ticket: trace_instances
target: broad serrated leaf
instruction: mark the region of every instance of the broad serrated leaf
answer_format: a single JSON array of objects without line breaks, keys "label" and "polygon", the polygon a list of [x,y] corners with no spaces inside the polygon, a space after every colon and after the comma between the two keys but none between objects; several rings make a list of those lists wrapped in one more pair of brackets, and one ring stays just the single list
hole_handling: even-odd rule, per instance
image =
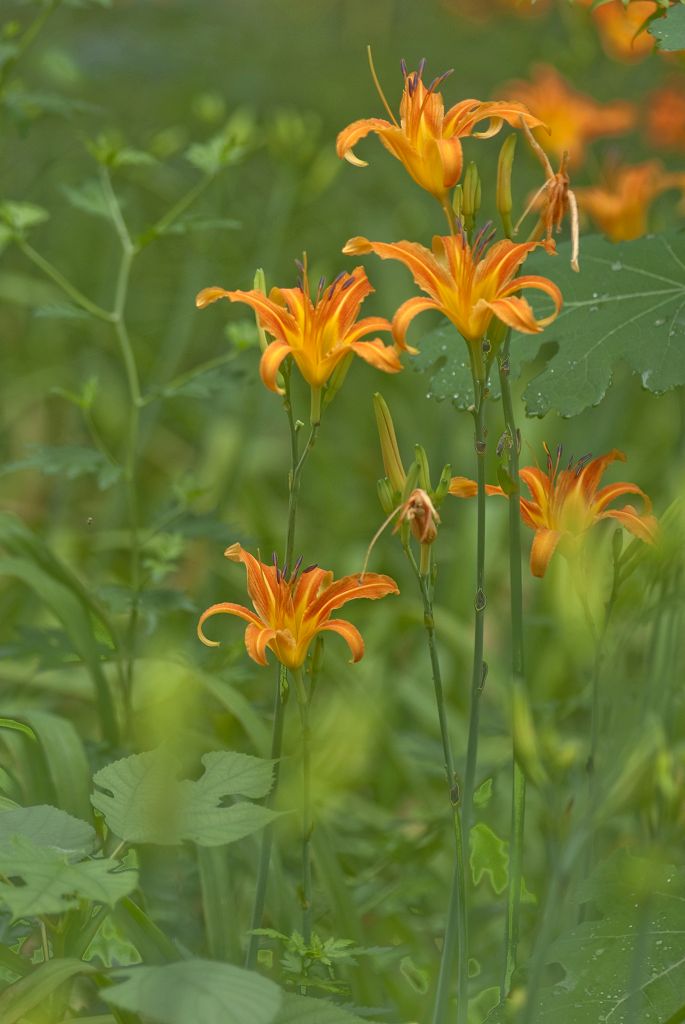
[{"label": "broad serrated leaf", "polygon": [[[685,999],[685,930],[682,910],[685,900],[685,870],[634,857],[619,850],[600,866],[580,889],[579,901],[592,900],[604,916],[599,920],[588,920],[558,937],[546,950],[545,963],[559,965],[565,974],[561,980],[540,990],[533,1024],[582,1024],[633,1020],[642,1024],[659,1024],[679,1020]],[[501,1004],[487,1016],[487,1024],[510,1024],[507,1004]],[[636,964],[635,949],[640,942],[640,962]]]},{"label": "broad serrated leaf", "polygon": [[95,968],[79,959],[56,958],[40,964],[27,976],[6,987],[0,995],[0,1021],[4,1024],[16,1024],[23,1019],[35,1008],[45,1004],[52,994],[62,985],[76,975],[92,973]]},{"label": "broad serrated leaf", "polygon": [[104,815],[110,829],[121,839],[131,842],[176,845],[188,840],[203,846],[217,846],[234,842],[259,830],[280,815],[266,808],[244,801],[225,807],[220,805],[225,798],[238,795],[265,796],[271,788],[274,762],[232,752],[216,752],[203,755],[204,774],[196,781],[178,780],[179,763],[163,748],[122,759],[98,771],[93,780],[97,788],[92,798],[93,806]]},{"label": "broad serrated leaf", "polygon": [[259,975],[228,964],[208,960],[190,959],[161,966],[140,966],[115,972],[117,977],[124,977],[124,981],[101,991],[101,997],[116,1007],[142,1015],[158,1024],[188,1024],[195,1021],[204,1024],[273,1024],[282,999],[282,992],[274,983]]},{"label": "broad serrated leaf", "polygon": [[419,352],[408,364],[414,371],[426,373],[429,379],[426,396],[439,402],[448,399],[459,409],[465,409],[471,406],[474,400],[472,380],[468,350],[465,342],[450,321],[444,320],[439,326],[421,336],[416,342]]},{"label": "broad serrated leaf", "polygon": [[40,805],[3,810],[0,814],[0,849],[14,836],[22,836],[36,846],[54,851],[70,860],[78,860],[91,853],[95,845],[95,830],[87,823],[78,819],[55,807],[47,805]]},{"label": "broad serrated leaf", "polygon": [[685,7],[681,4],[677,4],[669,9],[665,16],[659,17],[651,21],[648,30],[651,35],[657,40],[658,48],[663,51],[676,51],[685,49]]},{"label": "broad serrated leaf", "polygon": [[72,480],[87,475],[95,475],[102,491],[117,481],[121,475],[121,467],[113,463],[97,449],[79,445],[36,445],[31,447],[24,458],[0,466],[0,476],[22,470],[35,469],[48,475],[57,475],[62,478]]},{"label": "broad serrated leaf", "polygon": [[[60,913],[78,907],[80,900],[96,901],[112,906],[119,900],[133,891],[137,885],[137,872],[130,870],[120,870],[116,862],[106,859],[89,860],[73,863],[64,855],[53,849],[38,846],[23,836],[16,835],[0,843],[0,903],[8,906],[14,919]],[[8,879],[21,880],[22,885],[12,884]]]},{"label": "broad serrated leaf", "polygon": [[367,1018],[361,1018],[343,1008],[325,1000],[307,997],[294,994],[285,994],[281,1010],[274,1020],[274,1024],[374,1024]]},{"label": "broad serrated leaf", "polygon": [[558,350],[541,373],[532,380],[524,393],[528,414],[540,416],[552,408],[564,416],[572,416],[601,401],[610,385],[614,368],[621,360],[641,376],[643,385],[656,394],[685,383],[685,234],[650,236],[617,245],[595,235],[583,241],[580,274],[570,270],[567,242],[559,246],[559,260],[541,259],[539,253],[526,262],[526,272],[547,274],[560,286],[565,304],[557,320],[540,336],[513,336],[510,350],[520,361],[536,356],[541,341],[557,343]]}]

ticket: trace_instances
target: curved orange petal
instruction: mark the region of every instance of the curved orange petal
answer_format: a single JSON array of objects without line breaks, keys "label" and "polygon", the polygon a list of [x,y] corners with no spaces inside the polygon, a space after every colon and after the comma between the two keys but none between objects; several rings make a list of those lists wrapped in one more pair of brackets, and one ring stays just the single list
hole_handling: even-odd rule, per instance
[{"label": "curved orange petal", "polygon": [[621,450],[613,449],[611,451],[592,460],[582,471],[580,475],[580,482],[582,490],[586,500],[591,501],[594,496],[601,478],[609,465],[614,461],[619,461],[623,462],[627,461],[626,455]]},{"label": "curved orange petal", "polygon": [[372,242],[365,238],[359,236],[348,240],[343,249],[343,253],[350,254],[372,252],[384,259],[396,259],[405,264],[411,272],[416,283],[438,302],[440,285],[451,285],[450,280],[444,268],[440,266],[432,252],[419,243],[404,241],[393,243]]},{"label": "curved orange petal", "polygon": [[301,574],[296,585],[293,597],[293,601],[298,624],[307,613],[308,607],[316,598],[321,589],[330,586],[333,578],[332,572],[314,566]]},{"label": "curved orange petal", "polygon": [[364,651],[364,644],[363,639],[357,628],[349,621],[337,619],[333,619],[324,623],[319,629],[319,631],[332,631],[342,636],[348,645],[352,656],[352,663],[356,663],[363,657]]},{"label": "curved orange petal", "polygon": [[263,383],[270,390],[278,394],[283,394],[284,390],[277,385],[277,377],[280,366],[285,358],[292,353],[292,348],[287,342],[280,340],[275,340],[267,346],[262,355],[259,366],[259,372]]},{"label": "curved orange petal", "polygon": [[542,332],[543,326],[536,319],[532,308],[526,299],[516,296],[507,297],[490,301],[481,298],[475,305],[473,311],[477,313],[482,307],[487,307],[506,325],[521,332],[534,334]]},{"label": "curved orange petal", "polygon": [[399,589],[395,581],[386,575],[371,573],[366,573],[361,582],[359,575],[349,575],[332,582],[330,586],[325,589],[311,605],[308,613],[312,618],[316,617],[323,621],[334,610],[351,600],[360,598],[375,599],[381,598],[389,594],[399,593]]},{"label": "curved orange petal", "polygon": [[441,311],[441,307],[432,299],[419,296],[407,300],[398,308],[393,317],[392,324],[393,339],[400,348],[413,354],[417,354],[419,350],[406,344],[406,333],[411,322],[418,313],[430,309]]},{"label": "curved orange petal", "polygon": [[349,346],[354,352],[368,363],[378,369],[388,373],[399,373],[403,368],[398,355],[396,349],[383,343],[381,339],[354,342]]},{"label": "curved orange petal", "polygon": [[546,509],[549,499],[550,481],[548,476],[538,467],[522,467],[519,472],[520,479],[526,484],[530,492],[534,502],[542,509]]},{"label": "curved orange petal", "polygon": [[251,659],[261,666],[267,666],[266,649],[269,642],[275,639],[277,635],[277,631],[262,624],[251,623],[246,629],[244,639],[247,652]]},{"label": "curved orange petal", "polygon": [[243,619],[256,626],[262,627],[263,624],[257,615],[245,607],[234,603],[225,602],[212,605],[202,613],[197,626],[197,634],[202,643],[209,647],[216,647],[220,646],[220,641],[212,641],[205,636],[202,628],[206,620],[214,615],[224,613],[234,615]]},{"label": "curved orange petal", "polygon": [[554,320],[559,313],[563,305],[563,299],[562,294],[558,286],[548,279],[537,275],[524,275],[513,280],[504,290],[500,292],[498,297],[503,298],[511,295],[518,290],[529,288],[541,291],[548,295],[554,303],[555,309],[554,313],[537,321],[540,326],[545,327]]},{"label": "curved orange petal", "polygon": [[559,530],[545,529],[538,529],[535,535],[531,551],[530,565],[532,574],[540,578],[544,576],[546,569],[562,535]]},{"label": "curved orange petal", "polygon": [[655,544],[658,532],[658,522],[655,516],[648,514],[641,516],[633,506],[628,505],[618,510],[610,509],[599,514],[598,518],[611,518],[616,520],[632,534],[647,543]]},{"label": "curved orange petal", "polygon": [[[487,138],[499,131],[504,120],[515,128],[520,127],[522,118],[532,128],[540,127],[547,128],[544,122],[531,113],[525,105],[516,101],[499,101],[483,102],[473,99],[466,99],[453,106],[445,115],[443,129],[445,135],[459,134],[461,137],[473,134],[480,138]],[[490,118],[493,123],[481,132],[476,133],[472,131],[479,122]]]},{"label": "curved orange petal", "polygon": [[[256,290],[244,291],[239,290],[235,291],[226,291],[222,297],[227,297],[233,302],[239,302],[249,305],[256,313],[261,327],[280,340],[287,340],[288,333],[296,329],[296,322],[292,315],[281,305],[264,295],[261,291]],[[209,291],[219,291],[219,289],[209,289]]]},{"label": "curved orange petal", "polygon": [[222,298],[230,298],[230,293],[226,290],[218,286],[211,286],[203,289],[197,294],[195,302],[197,308],[202,309],[216,301]]},{"label": "curved orange petal", "polygon": [[367,162],[363,161],[352,152],[354,145],[371,132],[380,132],[393,127],[389,122],[379,118],[357,120],[346,127],[338,134],[336,142],[336,150],[339,157],[344,159],[356,166],[368,166]]},{"label": "curved orange petal", "polygon": [[280,588],[276,575],[276,570],[274,566],[266,565],[259,561],[236,542],[224,551],[224,555],[232,561],[241,562],[245,565],[247,577],[247,590],[257,612],[263,622],[271,621],[271,617],[276,603],[276,596]]},{"label": "curved orange petal", "polygon": [[461,176],[463,165],[463,152],[461,144],[457,137],[449,138],[437,139],[436,143],[440,156],[443,167],[443,186],[448,189],[456,184]]},{"label": "curved orange petal", "polygon": [[392,331],[392,324],[386,318],[375,316],[371,316],[358,321],[352,328],[345,333],[344,341],[348,344],[359,340],[370,333],[378,331]]},{"label": "curved orange petal", "polygon": [[625,494],[635,494],[640,496],[644,500],[646,513],[651,513],[652,505],[650,498],[637,484],[618,482],[606,486],[596,493],[592,506],[593,513],[600,513],[605,509],[608,504],[616,498]]}]

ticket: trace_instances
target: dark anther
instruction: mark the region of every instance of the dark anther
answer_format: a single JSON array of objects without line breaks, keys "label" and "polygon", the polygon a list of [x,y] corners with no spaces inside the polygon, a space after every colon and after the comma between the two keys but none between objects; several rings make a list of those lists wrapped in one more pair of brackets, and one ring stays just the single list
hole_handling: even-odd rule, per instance
[{"label": "dark anther", "polygon": [[502,455],[505,447],[509,447],[510,442],[508,430],[503,432],[499,439],[497,443],[496,449],[496,453],[498,457]]},{"label": "dark anther", "polygon": [[486,606],[486,597],[484,592],[482,588],[478,588],[476,595],[474,604],[475,606],[475,610],[478,612],[482,611]]},{"label": "dark anther", "polygon": [[318,567],[318,563],[313,563],[306,567],[302,570],[302,575],[303,575],[313,570]]},{"label": "dark anther", "polygon": [[483,691],[488,674],[489,668],[487,661],[483,661],[482,665],[482,669],[481,678],[478,689],[479,689],[479,693]]},{"label": "dark anther", "polygon": [[297,577],[299,571],[303,560],[303,556],[300,556],[297,561],[293,569],[292,577],[293,582]]},{"label": "dark anther", "polygon": [[347,272],[342,270],[335,278],[332,282],[328,290],[328,299],[331,299],[335,289],[338,283],[346,276]]},{"label": "dark anther", "polygon": [[355,282],[355,278],[352,276],[350,276],[347,281],[345,281],[341,288],[341,292],[345,290],[349,287]]},{"label": "dark anther", "polygon": [[273,562],[274,567],[278,568],[278,558],[276,552],[272,552],[272,564]]},{"label": "dark anther", "polygon": [[282,577],[285,582],[289,582],[289,567],[286,563],[282,571]]},{"label": "dark anther", "polygon": [[587,453],[579,458],[576,468],[575,473],[577,478],[592,458],[592,453]]},{"label": "dark anther", "polygon": [[402,73],[405,80],[406,80],[408,73],[406,62],[404,58],[402,58],[400,64]]},{"label": "dark anther", "polygon": [[294,260],[296,267],[300,273],[304,275],[305,271],[304,263],[300,260],[296,259]]}]

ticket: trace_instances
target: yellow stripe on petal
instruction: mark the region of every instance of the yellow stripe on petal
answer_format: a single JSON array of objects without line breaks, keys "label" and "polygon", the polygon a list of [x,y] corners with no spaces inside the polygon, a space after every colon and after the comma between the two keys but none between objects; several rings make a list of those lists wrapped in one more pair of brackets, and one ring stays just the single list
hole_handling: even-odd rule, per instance
[{"label": "yellow stripe on petal", "polygon": [[383,343],[379,338],[374,340],[354,342],[350,347],[354,352],[372,366],[387,373],[399,373],[403,368],[396,350],[392,347]]}]

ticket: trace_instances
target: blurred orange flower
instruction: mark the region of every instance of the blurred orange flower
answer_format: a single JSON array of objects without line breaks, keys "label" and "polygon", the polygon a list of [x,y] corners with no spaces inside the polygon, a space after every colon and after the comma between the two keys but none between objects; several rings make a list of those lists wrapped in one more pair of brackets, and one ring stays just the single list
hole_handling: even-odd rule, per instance
[{"label": "blurred orange flower", "polygon": [[[476,235],[471,246],[462,230],[454,236],[434,236],[432,251],[417,243],[406,241],[391,243],[372,242],[361,236],[349,240],[342,251],[348,254],[373,252],[385,259],[399,259],[411,271],[415,281],[429,297],[415,297],[402,304],[393,316],[392,329],[396,345],[406,346],[405,335],[410,323],[417,314],[428,309],[436,309],[452,321],[469,345],[475,370],[479,380],[483,379],[481,342],[494,315],[509,326],[526,333],[537,333],[554,320],[562,305],[562,296],[556,285],[542,276],[514,276],[528,255],[543,242],[514,243],[506,238],[488,247],[494,233],[487,224]],[[539,321],[528,302],[516,293],[525,288],[541,289],[554,301],[555,311]]]},{"label": "blurred orange flower", "polygon": [[659,5],[653,0],[632,0],[627,6],[620,0],[612,0],[592,10],[592,17],[597,25],[602,45],[607,55],[616,60],[630,63],[642,60],[654,49],[655,39],[642,29],[649,17],[659,10]]},{"label": "blurred orange flower", "polygon": [[383,372],[396,373],[402,369],[396,350],[379,339],[363,340],[369,333],[391,330],[389,321],[378,316],[357,320],[361,304],[365,297],[374,291],[363,268],[357,267],[351,273],[343,272],[328,286],[321,280],[314,303],[311,296],[305,266],[298,264],[301,271],[300,287],[285,289],[273,288],[268,297],[259,290],[229,291],[219,287],[204,288],[197,296],[196,304],[200,309],[222,298],[247,304],[255,310],[260,326],[275,338],[263,353],[260,364],[260,375],[267,389],[280,393],[276,378],[280,365],[287,356],[292,356],[305,380],[316,390],[322,388],[339,362],[352,352]]},{"label": "blurred orange flower", "polygon": [[355,663],[364,655],[363,639],[355,626],[348,621],[329,618],[332,612],[351,600],[359,598],[375,599],[399,592],[397,585],[390,577],[372,573],[365,574],[362,583],[358,576],[346,576],[334,582],[332,573],[313,566],[301,570],[301,558],[290,573],[287,566],[280,570],[274,557],[274,564],[264,564],[235,543],[224,552],[227,558],[245,565],[247,573],[247,590],[255,610],[233,603],[214,604],[202,614],[197,627],[199,639],[207,646],[219,646],[219,642],[210,640],[204,635],[203,625],[210,616],[222,613],[234,615],[249,622],[244,635],[248,655],[260,665],[267,665],[266,648],[271,650],[286,668],[297,669],[303,665],[310,645],[317,634],[324,631],[337,632],[347,643]]},{"label": "blurred orange flower", "polygon": [[666,85],[659,90],[651,94],[646,109],[648,139],[653,146],[681,150],[685,149],[685,91],[675,83]]},{"label": "blurred orange flower", "polygon": [[611,241],[620,241],[634,239],[646,234],[648,230],[648,217],[651,203],[660,194],[670,188],[685,186],[685,174],[667,173],[659,161],[654,160],[635,165],[620,165],[606,169],[603,184],[576,189],[576,196],[579,208],[587,214]]},{"label": "blurred orange flower", "polygon": [[505,91],[508,97],[525,103],[549,127],[549,136],[544,132],[536,132],[536,136],[544,149],[560,158],[567,151],[570,165],[577,166],[582,162],[587,143],[593,139],[604,136],[620,134],[629,131],[636,122],[636,108],[630,103],[622,100],[602,105],[588,95],[581,93],[570,87],[562,76],[550,65],[537,65],[533,70],[532,82],[520,81],[510,82]]},{"label": "blurred orange flower", "polygon": [[[612,518],[642,541],[653,544],[657,538],[658,525],[649,498],[637,485],[630,483],[614,483],[597,490],[600,481],[609,464],[617,460],[626,462],[626,454],[616,449],[595,459],[585,455],[574,464],[572,457],[565,469],[559,470],[562,454],[561,445],[557,448],[555,460],[545,444],[547,459],[546,472],[535,466],[520,469],[520,477],[530,491],[531,499],[520,498],[521,519],[535,531],[530,562],[532,574],[542,578],[557,547],[566,555],[575,553],[588,530],[602,519]],[[477,491],[476,483],[464,477],[454,477],[450,484],[450,493],[459,497],[473,497]],[[631,504],[619,509],[607,509],[608,504],[624,494],[636,494],[644,501],[645,511],[640,514]],[[500,487],[487,486],[487,493],[507,496]]]},{"label": "blurred orange flower", "polygon": [[[417,71],[408,72],[403,61],[404,90],[400,104],[400,122],[396,119],[381,92],[382,98],[391,120],[372,118],[355,121],[340,132],[336,143],[338,156],[357,166],[368,165],[354,154],[354,145],[371,132],[375,132],[384,146],[401,162],[418,185],[433,195],[445,207],[448,202],[448,191],[459,181],[463,166],[462,137],[489,138],[500,130],[504,121],[518,127],[522,119],[533,127],[541,126],[542,122],[531,114],[525,106],[516,102],[483,102],[473,99],[462,100],[445,113],[443,99],[437,88],[452,71],[446,72],[435,78],[427,88],[422,79],[425,63],[422,59]],[[484,120],[490,123],[481,131],[475,131],[476,126]]]},{"label": "blurred orange flower", "polygon": [[536,17],[548,12],[551,0],[442,0],[443,6],[449,11],[460,17],[466,17],[478,21],[486,21],[499,14],[506,13],[523,17]]}]

